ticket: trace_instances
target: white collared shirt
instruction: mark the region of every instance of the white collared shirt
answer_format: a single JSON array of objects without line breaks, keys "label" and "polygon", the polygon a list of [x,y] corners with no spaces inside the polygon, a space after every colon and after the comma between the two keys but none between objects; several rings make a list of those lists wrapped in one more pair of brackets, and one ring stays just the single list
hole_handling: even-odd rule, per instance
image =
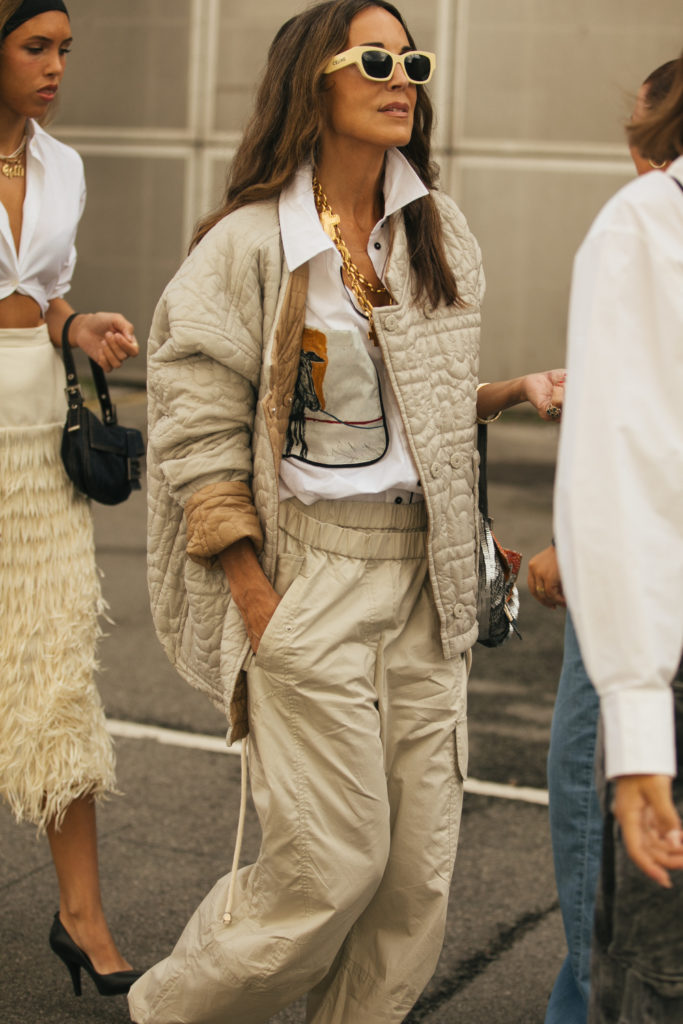
[{"label": "white collared shirt", "polygon": [[76,151],[50,136],[35,121],[29,120],[26,162],[26,184],[20,244],[18,253],[15,245],[6,208],[0,202],[0,300],[15,292],[34,298],[44,316],[50,301],[65,294],[69,289],[76,258],[75,241],[77,226],[85,204],[85,185],[82,160]]},{"label": "white collared shirt", "polygon": [[[279,197],[280,228],[285,258],[290,272],[307,261],[310,266],[305,321],[307,330],[320,333],[333,345],[352,344],[369,353],[379,385],[379,410],[388,439],[384,453],[369,465],[315,465],[296,457],[283,457],[280,470],[280,500],[295,496],[308,505],[319,499],[405,500],[420,495],[420,485],[393,390],[379,349],[368,340],[368,321],[358,307],[351,291],[343,284],[341,255],[321,226],[312,191],[312,170],[310,165],[301,167],[292,183]],[[390,247],[389,217],[414,200],[428,194],[428,190],[399,150],[387,151],[384,188],[384,216],[371,231],[367,251],[379,279],[383,278]]]},{"label": "white collared shirt", "polygon": [[676,775],[674,719],[671,684],[683,649],[683,193],[671,176],[683,182],[683,156],[674,162],[667,173],[651,172],[626,185],[601,211],[577,254],[574,266],[568,334],[568,372],[555,493],[555,531],[562,580],[587,670],[601,698],[608,777],[636,773]]}]

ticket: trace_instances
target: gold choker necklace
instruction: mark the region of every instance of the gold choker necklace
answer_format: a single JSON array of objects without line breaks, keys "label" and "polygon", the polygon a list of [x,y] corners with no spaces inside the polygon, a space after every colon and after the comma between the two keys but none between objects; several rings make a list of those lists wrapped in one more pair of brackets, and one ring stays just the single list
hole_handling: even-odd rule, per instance
[{"label": "gold choker necklace", "polygon": [[378,287],[374,285],[366,278],[353,261],[349,250],[341,235],[339,215],[334,214],[315,172],[311,178],[316,208],[324,231],[330,238],[341,255],[343,267],[352,290],[363,313],[367,316],[369,323],[368,338],[378,345],[373,319],[373,305],[368,296],[368,292],[389,297],[389,304],[393,304],[394,300],[387,288],[382,284]]},{"label": "gold choker necklace", "polygon": [[25,133],[18,148],[11,154],[6,156],[0,155],[0,162],[2,165],[2,172],[7,178],[24,177],[25,171],[22,160],[27,141],[27,136]]}]

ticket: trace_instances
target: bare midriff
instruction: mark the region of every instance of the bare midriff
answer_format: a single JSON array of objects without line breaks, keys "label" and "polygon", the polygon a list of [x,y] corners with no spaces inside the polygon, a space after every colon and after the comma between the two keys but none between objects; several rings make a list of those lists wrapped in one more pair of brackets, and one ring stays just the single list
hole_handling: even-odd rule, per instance
[{"label": "bare midriff", "polygon": [[0,301],[0,329],[25,328],[37,327],[44,322],[39,305],[30,297],[15,292]]}]

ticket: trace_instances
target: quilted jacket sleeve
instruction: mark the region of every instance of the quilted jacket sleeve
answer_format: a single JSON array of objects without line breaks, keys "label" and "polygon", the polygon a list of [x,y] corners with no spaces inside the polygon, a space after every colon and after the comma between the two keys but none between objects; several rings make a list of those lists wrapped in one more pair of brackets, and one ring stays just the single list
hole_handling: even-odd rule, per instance
[{"label": "quilted jacket sleeve", "polygon": [[260,375],[264,317],[262,280],[264,273],[276,273],[266,265],[279,258],[279,245],[257,244],[245,247],[239,221],[249,216],[247,208],[219,223],[190,255],[165,291],[155,313],[148,353],[149,433],[149,457],[161,475],[172,498],[185,509],[188,527],[188,555],[202,564],[238,538],[250,535],[259,549],[261,542],[260,527],[251,496],[252,457],[251,436]]}]

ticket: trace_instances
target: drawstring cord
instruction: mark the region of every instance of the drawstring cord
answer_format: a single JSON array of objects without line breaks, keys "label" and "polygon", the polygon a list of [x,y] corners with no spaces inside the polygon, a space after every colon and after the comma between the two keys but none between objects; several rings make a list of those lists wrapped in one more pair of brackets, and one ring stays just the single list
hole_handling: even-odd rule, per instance
[{"label": "drawstring cord", "polygon": [[223,924],[230,925],[232,921],[232,912],[236,880],[243,839],[246,812],[248,771],[247,760],[247,748],[248,736],[241,741],[241,794],[237,834],[229,886],[223,919]]}]

